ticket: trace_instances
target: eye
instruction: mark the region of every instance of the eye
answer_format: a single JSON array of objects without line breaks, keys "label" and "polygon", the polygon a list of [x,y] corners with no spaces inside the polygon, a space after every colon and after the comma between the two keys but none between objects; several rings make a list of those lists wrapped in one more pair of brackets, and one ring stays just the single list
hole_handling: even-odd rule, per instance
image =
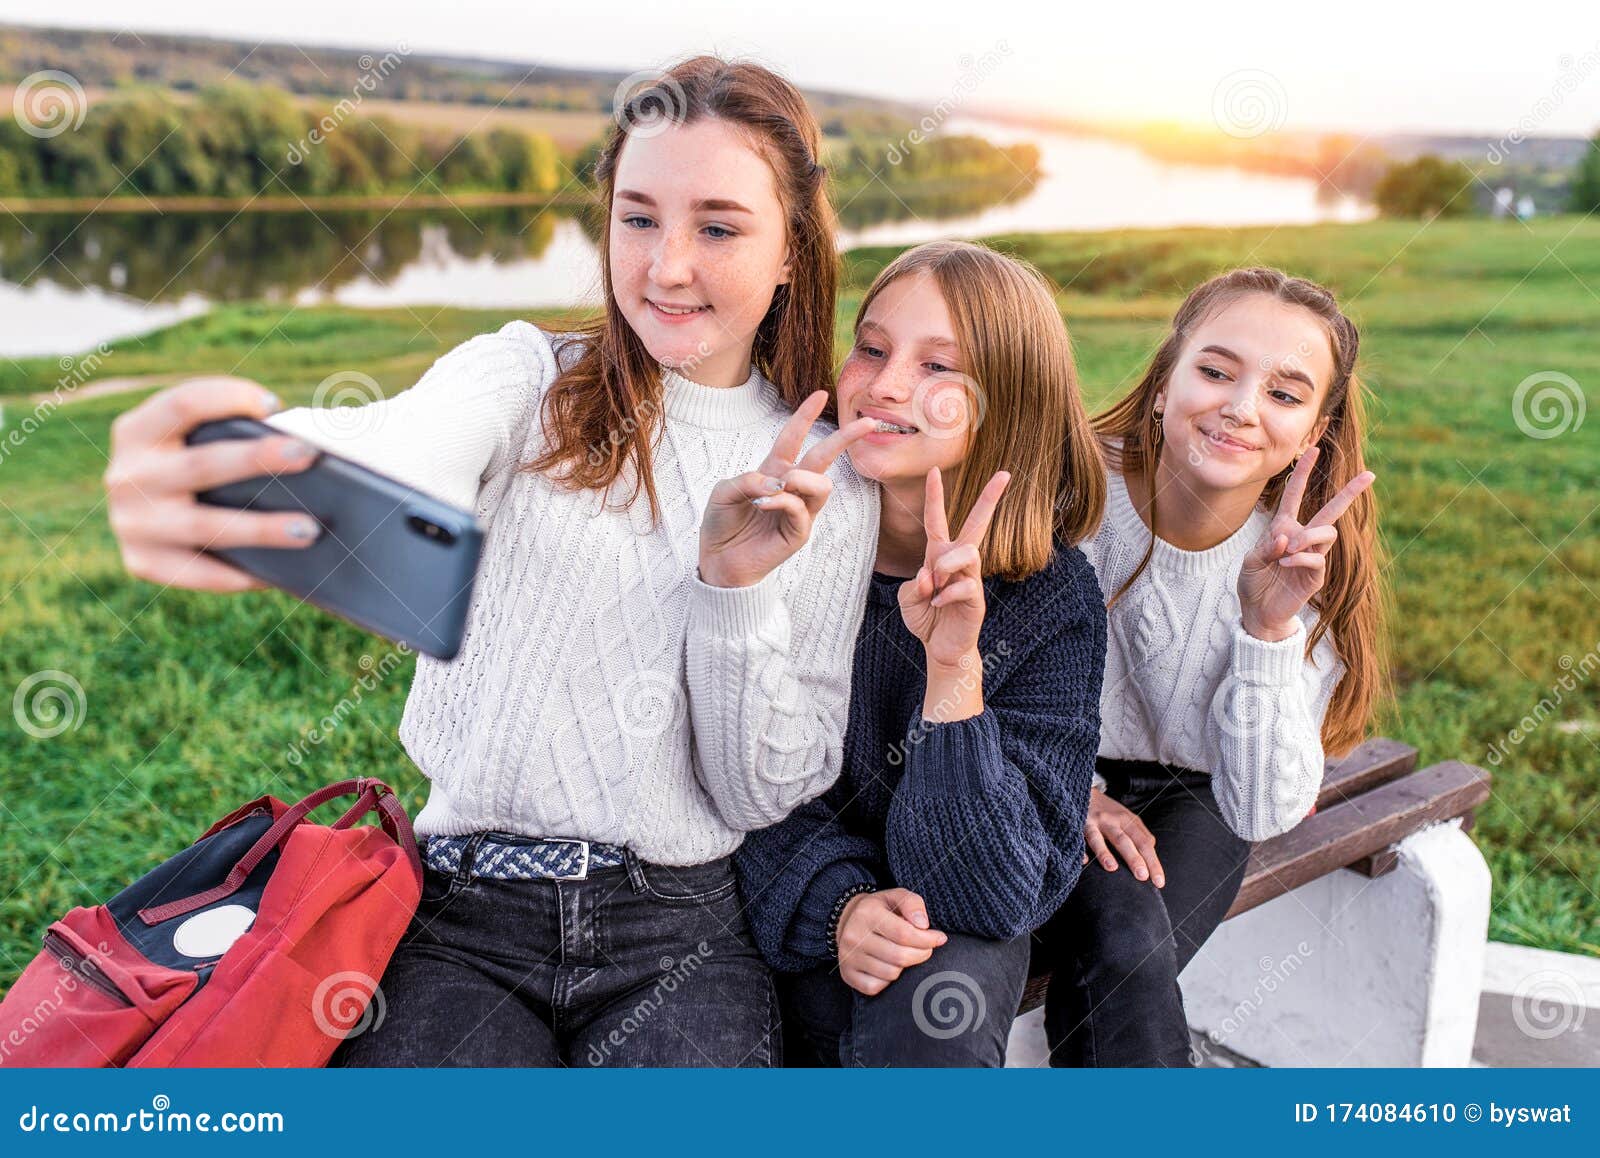
[{"label": "eye", "polygon": [[1199,368],[1202,374],[1215,381],[1225,381],[1228,377],[1226,373],[1213,366],[1201,365]]},{"label": "eye", "polygon": [[938,374],[952,372],[952,368],[936,362],[928,362],[923,364],[933,373]]},{"label": "eye", "polygon": [[863,356],[875,358],[881,357],[883,353],[880,348],[865,343],[858,345],[857,349]]},{"label": "eye", "polygon": [[1275,390],[1270,392],[1270,396],[1279,401],[1287,405],[1296,406],[1302,404],[1302,400],[1298,397],[1287,391],[1281,390]]},{"label": "eye", "polygon": [[714,240],[721,240],[730,238],[737,236],[735,232],[724,226],[718,225],[708,225],[704,231],[708,236],[712,236]]},{"label": "eye", "polygon": [[631,214],[620,218],[623,224],[633,228],[646,228],[653,223],[649,217],[639,214]]}]

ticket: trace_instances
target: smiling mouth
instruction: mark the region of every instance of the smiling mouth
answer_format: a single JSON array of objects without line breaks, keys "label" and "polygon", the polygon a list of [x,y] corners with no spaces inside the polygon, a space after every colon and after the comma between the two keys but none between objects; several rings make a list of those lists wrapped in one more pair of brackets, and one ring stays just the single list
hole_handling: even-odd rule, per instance
[{"label": "smiling mouth", "polygon": [[654,301],[650,299],[645,300],[655,309],[670,316],[686,316],[707,311],[712,308],[706,305],[696,306],[671,305]]},{"label": "smiling mouth", "polygon": [[[914,434],[919,432],[916,427],[898,424],[881,418],[875,418],[876,424],[874,433]],[[857,418],[866,417],[872,417],[857,411]]]},{"label": "smiling mouth", "polygon": [[1253,451],[1258,448],[1239,441],[1219,432],[1214,432],[1201,428],[1201,432],[1208,440],[1217,445],[1225,448],[1243,451]]}]

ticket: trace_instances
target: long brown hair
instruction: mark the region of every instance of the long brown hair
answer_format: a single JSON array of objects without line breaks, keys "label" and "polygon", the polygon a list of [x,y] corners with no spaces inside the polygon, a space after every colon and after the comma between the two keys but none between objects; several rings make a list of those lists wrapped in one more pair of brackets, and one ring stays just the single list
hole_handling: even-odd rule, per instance
[{"label": "long brown hair", "polygon": [[[616,166],[633,125],[658,125],[662,117],[681,125],[713,117],[738,126],[770,164],[786,218],[790,255],[790,281],[779,286],[756,334],[753,355],[757,369],[776,386],[790,407],[832,382],[833,324],[838,264],[834,214],[826,192],[826,173],[820,163],[821,129],[797,88],[762,65],[701,55],[679,62],[625,101],[594,165],[599,197],[608,217],[612,207]],[[547,390],[542,409],[545,449],[521,470],[548,472],[569,489],[609,490],[631,460],[636,478],[624,505],[631,505],[643,488],[655,518],[660,510],[653,472],[653,448],[663,423],[661,368],[622,316],[613,294],[608,227],[600,231],[599,251],[604,287],[604,316],[572,330],[582,351]]]},{"label": "long brown hair", "polygon": [[901,277],[930,274],[945,300],[963,359],[968,410],[961,418],[971,428],[965,457],[953,483],[945,484],[950,527],[959,528],[995,470],[1008,469],[1013,477],[982,545],[983,573],[1014,580],[1025,578],[1047,566],[1056,544],[1075,545],[1093,533],[1102,519],[1106,489],[1103,460],[1082,400],[1071,344],[1049,280],[1030,264],[979,245],[957,241],[935,241],[903,252],[878,274],[862,300],[854,323],[858,330],[877,295]]},{"label": "long brown hair", "polygon": [[[1255,293],[1303,308],[1319,319],[1328,333],[1335,369],[1318,417],[1327,419],[1302,505],[1305,511],[1316,511],[1364,469],[1365,389],[1356,373],[1360,334],[1327,288],[1273,268],[1236,269],[1201,284],[1187,296],[1139,384],[1125,397],[1093,419],[1112,468],[1142,480],[1152,541],[1137,569],[1109,601],[1114,606],[1150,563],[1156,535],[1155,478],[1161,440],[1161,421],[1155,399],[1168,382],[1191,331],[1228,304]],[[1326,753],[1340,757],[1361,741],[1376,704],[1388,687],[1383,622],[1386,602],[1375,496],[1369,486],[1339,520],[1338,537],[1330,549],[1324,587],[1310,601],[1319,618],[1307,641],[1306,654],[1327,634],[1346,669],[1334,692],[1321,729]],[[1259,503],[1275,510],[1293,464],[1268,481]]]}]

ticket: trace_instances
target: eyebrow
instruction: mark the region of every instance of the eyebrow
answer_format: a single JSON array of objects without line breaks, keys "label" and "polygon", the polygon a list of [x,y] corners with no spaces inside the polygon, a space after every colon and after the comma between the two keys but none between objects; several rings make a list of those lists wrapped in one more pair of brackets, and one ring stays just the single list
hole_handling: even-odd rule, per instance
[{"label": "eyebrow", "polygon": [[[1277,376],[1301,382],[1310,390],[1315,391],[1315,385],[1309,376],[1302,371],[1292,368],[1283,368],[1274,372]],[[1243,360],[1238,355],[1228,348],[1217,345],[1209,345],[1201,349],[1200,353],[1211,353],[1223,356],[1241,364]]]},{"label": "eyebrow", "polygon": [[[717,198],[695,200],[691,207],[692,211],[711,211],[736,212],[752,214],[752,210],[734,200]],[[657,204],[654,198],[645,193],[633,190],[623,189],[615,192],[615,199],[631,201],[654,208]]]},{"label": "eyebrow", "polygon": [[[959,345],[950,339],[939,337],[927,337],[918,340],[922,345],[944,349],[959,354],[960,350]],[[869,331],[887,335],[887,331],[877,323],[872,321],[864,321],[858,328],[858,334],[864,334]]]}]

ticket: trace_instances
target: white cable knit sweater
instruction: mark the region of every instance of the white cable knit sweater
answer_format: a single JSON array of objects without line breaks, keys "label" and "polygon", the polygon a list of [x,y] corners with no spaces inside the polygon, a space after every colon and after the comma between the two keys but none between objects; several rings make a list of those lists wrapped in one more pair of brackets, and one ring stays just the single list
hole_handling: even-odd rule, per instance
[{"label": "white cable knit sweater", "polygon": [[[1157,538],[1149,567],[1109,613],[1107,665],[1102,690],[1100,756],[1153,761],[1211,772],[1213,791],[1225,821],[1242,838],[1256,842],[1288,830],[1305,816],[1314,803],[1325,767],[1319,729],[1343,667],[1326,635],[1308,660],[1304,657],[1308,630],[1316,624],[1316,613],[1307,606],[1292,637],[1275,643],[1258,640],[1243,629],[1236,585],[1243,560],[1270,524],[1271,514],[1258,508],[1234,536],[1205,551],[1185,551]],[[1110,473],[1106,514],[1096,536],[1083,544],[1108,599],[1136,569],[1152,539],[1150,532],[1131,500],[1122,474]]]},{"label": "white cable knit sweater", "polygon": [[[731,854],[746,831],[770,824],[831,785],[840,771],[854,645],[876,548],[879,503],[876,486],[856,475],[842,456],[830,470],[835,489],[806,546],[760,583],[744,589],[711,588],[696,576],[700,516],[716,481],[757,467],[791,413],[757,371],[738,388],[713,389],[663,371],[665,422],[653,468],[663,511],[655,529],[643,494],[629,511],[604,510],[599,494],[563,491],[542,475],[515,471],[543,445],[538,408],[559,367],[548,336],[520,320],[443,354],[413,388],[357,410],[300,408],[269,417],[270,424],[478,514],[488,533],[461,652],[449,663],[420,655],[398,733],[408,753],[431,782],[430,797],[414,823],[419,834],[459,835],[483,829],[623,844],[648,861],[679,866]],[[832,428],[818,423],[807,445]],[[630,493],[628,474],[613,495]]]}]

